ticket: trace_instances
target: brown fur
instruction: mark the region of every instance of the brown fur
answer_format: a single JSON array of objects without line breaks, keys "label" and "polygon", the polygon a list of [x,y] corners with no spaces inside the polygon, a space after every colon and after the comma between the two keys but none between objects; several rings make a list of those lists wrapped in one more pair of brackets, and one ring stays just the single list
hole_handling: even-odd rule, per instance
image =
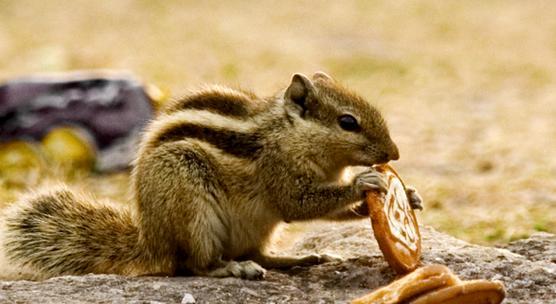
[{"label": "brown fur", "polygon": [[[19,269],[9,273],[12,278],[44,278],[61,274],[110,273],[133,275],[192,273],[203,275],[259,278],[264,275],[264,267],[287,267],[320,263],[331,258],[314,255],[300,258],[267,256],[263,250],[270,236],[279,222],[323,218],[351,219],[366,215],[355,212],[365,190],[381,188],[380,179],[372,170],[363,173],[347,184],[340,184],[339,179],[344,167],[360,165],[368,166],[398,158],[398,152],[380,113],[365,100],[342,86],[323,73],[317,73],[311,80],[297,73],[286,91],[273,98],[260,99],[251,93],[219,87],[206,88],[171,104],[147,127],[133,170],[134,207],[128,211],[82,198],[64,189],[21,200],[2,216],[5,224],[0,231],[0,267]],[[353,132],[343,130],[338,123],[338,116],[352,114],[360,123],[360,130]]]}]

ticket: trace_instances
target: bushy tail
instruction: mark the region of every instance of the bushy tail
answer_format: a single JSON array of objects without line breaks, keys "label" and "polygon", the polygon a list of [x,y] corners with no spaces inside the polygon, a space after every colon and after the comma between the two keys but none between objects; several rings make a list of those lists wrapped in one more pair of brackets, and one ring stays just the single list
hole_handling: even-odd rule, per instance
[{"label": "bushy tail", "polygon": [[39,194],[15,203],[3,212],[0,224],[0,276],[5,276],[11,279],[41,279],[59,275],[77,275],[91,273],[111,273],[129,275],[141,274],[149,270],[142,269],[145,252],[139,248],[139,232],[131,217],[129,210],[99,202],[93,202],[66,189],[61,189],[45,194]]}]

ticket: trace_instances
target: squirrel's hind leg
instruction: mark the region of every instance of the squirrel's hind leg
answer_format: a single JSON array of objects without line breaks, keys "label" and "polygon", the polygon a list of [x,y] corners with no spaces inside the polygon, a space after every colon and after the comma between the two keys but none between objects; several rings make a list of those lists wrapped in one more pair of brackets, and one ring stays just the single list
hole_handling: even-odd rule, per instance
[{"label": "squirrel's hind leg", "polygon": [[224,254],[223,238],[226,238],[226,231],[224,225],[218,220],[219,218],[209,206],[210,202],[202,202],[205,206],[203,214],[196,214],[198,221],[188,229],[189,234],[184,241],[187,245],[188,249],[187,256],[184,265],[186,269],[197,275],[217,277],[235,277],[249,279],[260,279],[264,278],[266,271],[263,267],[252,261],[244,261],[240,262],[232,261],[224,261],[220,258]]}]

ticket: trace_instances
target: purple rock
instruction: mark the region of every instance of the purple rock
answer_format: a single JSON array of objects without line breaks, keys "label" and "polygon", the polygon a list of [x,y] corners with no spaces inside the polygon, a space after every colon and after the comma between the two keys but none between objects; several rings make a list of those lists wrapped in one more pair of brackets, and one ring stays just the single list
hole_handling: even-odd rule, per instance
[{"label": "purple rock", "polygon": [[126,74],[103,74],[74,72],[53,76],[33,76],[9,81],[0,86],[0,142],[23,138],[39,140],[53,128],[63,126],[75,126],[88,131],[95,141],[100,153],[115,144],[126,142],[126,137],[135,135],[148,121],[153,116],[154,110],[152,103],[140,82]]}]

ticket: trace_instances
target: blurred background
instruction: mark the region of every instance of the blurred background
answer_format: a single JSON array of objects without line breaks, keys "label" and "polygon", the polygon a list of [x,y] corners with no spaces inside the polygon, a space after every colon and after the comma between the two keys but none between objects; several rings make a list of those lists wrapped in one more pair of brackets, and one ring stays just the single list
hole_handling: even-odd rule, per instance
[{"label": "blurred background", "polygon": [[[0,82],[32,74],[77,70],[112,69],[129,71],[146,85],[155,85],[148,95],[163,102],[167,96],[177,96],[200,84],[208,82],[246,87],[265,97],[287,85],[293,72],[310,73],[323,70],[357,91],[380,108],[388,121],[394,139],[400,147],[401,159],[394,164],[406,182],[417,187],[425,199],[425,211],[419,214],[421,222],[468,241],[494,244],[525,237],[537,231],[556,232],[556,6],[552,1],[272,1],[112,1],[0,0]],[[54,181],[63,181],[95,193],[97,197],[127,202],[129,177],[127,172],[91,173],[91,156],[84,149],[85,163],[68,169],[49,158],[44,162],[29,162],[24,177],[5,161],[0,176],[0,205],[5,206],[26,191]],[[72,136],[78,151],[84,144]],[[4,145],[4,155],[14,150]]]}]

